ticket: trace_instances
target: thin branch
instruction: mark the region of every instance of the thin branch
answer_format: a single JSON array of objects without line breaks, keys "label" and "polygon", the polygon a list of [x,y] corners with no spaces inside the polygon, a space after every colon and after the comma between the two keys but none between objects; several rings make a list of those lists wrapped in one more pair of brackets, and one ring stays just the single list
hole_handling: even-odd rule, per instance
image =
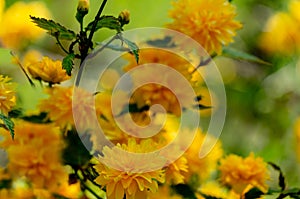
[{"label": "thin branch", "polygon": [[61,43],[58,37],[55,37],[57,42],[57,43],[66,54],[70,54],[69,53],[64,47]]},{"label": "thin branch", "polygon": [[93,25],[89,35],[88,40],[89,44],[93,43],[92,42],[92,39],[96,29],[98,21],[100,20],[100,17],[104,9],[105,5],[107,2],[107,0],[103,0],[103,1],[100,7],[96,16],[95,17]]}]

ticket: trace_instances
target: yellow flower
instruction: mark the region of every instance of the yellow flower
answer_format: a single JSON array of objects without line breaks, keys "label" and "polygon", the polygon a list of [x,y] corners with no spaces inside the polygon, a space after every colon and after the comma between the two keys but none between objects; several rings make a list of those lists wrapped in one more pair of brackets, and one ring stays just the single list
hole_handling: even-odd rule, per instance
[{"label": "yellow flower", "polygon": [[[0,0],[0,22],[1,24],[2,16],[5,4],[5,0]],[[1,43],[0,42],[0,44],[1,44]]]},{"label": "yellow flower", "polygon": [[59,60],[54,61],[48,57],[42,57],[44,58],[40,61],[27,66],[28,71],[34,79],[42,80],[51,84],[54,84],[62,82],[69,79],[70,77],[62,67],[62,62]]},{"label": "yellow flower", "polygon": [[1,145],[7,152],[9,161],[7,166],[10,173],[16,178],[24,176],[32,182],[35,188],[46,188],[50,190],[56,190],[61,183],[67,180],[68,176],[61,162],[60,155],[61,157],[61,151],[64,146],[61,136],[60,129],[50,124],[38,124],[20,121],[16,121],[15,126],[15,134],[17,135],[13,141],[5,130],[0,130],[1,135],[5,138],[1,143]]},{"label": "yellow flower", "polygon": [[300,162],[300,118],[298,118],[295,124],[294,130],[296,137],[296,141],[297,151],[298,159]]},{"label": "yellow flower", "polygon": [[167,182],[171,184],[177,184],[184,183],[184,179],[185,177],[183,174],[188,172],[188,163],[187,159],[183,156],[182,156],[175,161],[169,165],[168,166],[166,169],[166,182]]},{"label": "yellow flower", "polygon": [[[91,127],[91,123],[90,119],[95,111],[93,104],[94,96],[90,93],[80,88],[74,87],[76,88],[70,87],[64,87],[56,86],[58,87],[46,88],[45,91],[49,96],[49,98],[44,99],[40,101],[39,108],[41,112],[48,112],[48,119],[55,122],[59,126],[62,128],[70,129],[74,126],[74,122],[73,113],[77,114],[76,127],[79,132],[83,132],[87,130]],[[76,91],[73,97],[73,89],[77,89]]]},{"label": "yellow flower", "polygon": [[10,110],[16,105],[16,99],[15,84],[10,82],[11,79],[9,77],[5,77],[2,75],[0,75],[0,113],[7,115]]},{"label": "yellow flower", "polygon": [[27,45],[25,44],[39,38],[43,35],[44,31],[33,24],[28,16],[31,15],[38,17],[43,17],[47,18],[50,16],[49,12],[44,3],[35,1],[36,2],[25,3],[21,1],[18,1],[15,3],[5,11],[2,17],[2,21],[0,23],[1,28],[0,31],[0,38],[5,47],[11,48],[17,50],[22,48]]},{"label": "yellow flower", "polygon": [[[148,140],[137,144],[135,140],[131,139],[128,141],[128,145],[118,145],[112,148],[104,147],[103,156],[99,157],[101,163],[97,164],[95,168],[99,175],[95,180],[95,182],[102,186],[106,186],[106,193],[108,199],[123,199],[125,194],[127,199],[142,198],[146,198],[147,192],[156,192],[158,189],[158,182],[163,183],[165,179],[164,171],[162,169],[151,171],[146,171],[143,169],[151,169],[153,165],[155,167],[157,162],[165,161],[160,158],[157,155],[153,154],[151,159],[147,159],[143,155],[136,157],[129,156],[128,152],[141,153],[146,153],[153,149],[152,141]],[[109,165],[114,168],[106,166]],[[122,150],[126,150],[127,152],[125,152]]]},{"label": "yellow flower", "polygon": [[267,169],[267,164],[263,160],[263,159],[259,157],[255,158],[252,152],[249,157],[243,158],[236,155],[230,155],[225,158],[221,160],[221,164],[219,168],[221,172],[221,181],[225,184],[231,186],[234,191],[239,194],[242,194],[245,188],[249,185],[259,188],[261,191],[266,192],[268,188],[266,182],[269,178],[269,173]]},{"label": "yellow flower", "polygon": [[174,9],[170,11],[170,17],[174,19],[173,23],[168,24],[167,27],[180,32],[189,36],[201,44],[206,51],[210,54],[215,52],[221,55],[222,49],[222,45],[226,45],[232,42],[234,40],[232,39],[236,34],[236,30],[241,28],[242,26],[239,22],[234,20],[234,18],[236,15],[235,7],[230,3],[226,0],[180,0],[173,2]]},{"label": "yellow flower", "polygon": [[[222,145],[221,147],[221,142],[212,136],[208,134],[206,135],[199,130],[196,135],[193,141],[193,142],[189,148],[186,152],[185,155],[188,161],[189,170],[187,174],[186,175],[187,180],[194,174],[198,175],[201,182],[205,181],[206,179],[210,177],[211,173],[217,168],[217,163],[222,156],[223,154]],[[210,144],[213,146],[211,150],[206,156],[201,158],[199,157],[201,150],[207,150],[204,148],[202,148],[203,143],[206,138]],[[208,147],[210,147],[209,144]]]},{"label": "yellow flower", "polygon": [[265,51],[269,53],[279,53],[287,55],[294,53],[299,49],[300,42],[300,38],[299,33],[300,29],[299,22],[295,20],[292,16],[287,13],[279,12],[272,16],[267,22],[265,29],[265,31],[261,36],[259,44],[261,48]]}]

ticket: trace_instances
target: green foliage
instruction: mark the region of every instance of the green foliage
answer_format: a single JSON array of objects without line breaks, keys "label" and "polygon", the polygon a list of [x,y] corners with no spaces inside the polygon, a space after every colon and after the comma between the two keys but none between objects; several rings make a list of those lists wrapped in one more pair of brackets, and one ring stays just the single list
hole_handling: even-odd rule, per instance
[{"label": "green foliage", "polygon": [[139,49],[137,45],[138,44],[136,44],[133,42],[121,36],[121,38],[120,36],[121,41],[125,43],[129,49],[131,54],[133,54],[135,57],[136,62],[138,63],[139,61]]},{"label": "green foliage", "polygon": [[222,55],[226,57],[232,58],[238,60],[242,60],[256,63],[261,64],[267,65],[271,65],[271,64],[253,55],[238,50],[230,47],[223,47]]},{"label": "green foliage", "polygon": [[71,75],[71,74],[73,67],[74,64],[73,61],[75,57],[75,54],[71,53],[69,54],[63,59],[62,64],[62,68],[66,70],[66,72],[70,77]]},{"label": "green foliage", "polygon": [[44,18],[40,18],[32,16],[30,16],[30,17],[35,24],[39,27],[45,30],[47,30],[47,33],[56,38],[64,40],[72,40],[76,38],[76,35],[74,31],[70,30],[58,23],[52,20],[48,20]]},{"label": "green foliage", "polygon": [[147,43],[148,44],[152,46],[164,48],[172,48],[176,47],[176,45],[172,39],[172,37],[171,36],[167,36],[162,39],[148,40]]},{"label": "green foliage", "polygon": [[47,113],[45,112],[41,112],[41,113],[37,115],[23,116],[18,117],[26,121],[33,123],[38,123],[43,124],[52,122],[47,118]]},{"label": "green foliage", "polygon": [[281,169],[280,168],[280,167],[275,164],[271,162],[268,162],[269,165],[277,171],[279,172],[279,175],[278,184],[282,191],[286,189],[286,187],[285,178]]},{"label": "green foliage", "polygon": [[0,183],[0,190],[3,189],[10,188],[12,184],[12,180],[10,179],[3,179],[5,180],[1,180]]},{"label": "green foliage", "polygon": [[263,195],[265,194],[260,190],[257,188],[255,187],[251,189],[245,194],[245,199],[254,199],[259,198]]},{"label": "green foliage", "polygon": [[[118,31],[116,32],[121,32],[122,30],[121,24],[118,18],[117,18],[113,16],[102,16],[98,22],[97,23],[95,31],[96,31],[102,28],[108,28],[114,30]],[[91,31],[94,24],[94,21],[93,21],[89,23],[86,28],[86,31]]]},{"label": "green foliage", "polygon": [[14,124],[12,120],[8,117],[0,113],[0,120],[4,121],[3,122],[3,124],[0,124],[0,127],[2,127],[8,130],[9,131],[12,138],[13,140],[14,138]]},{"label": "green foliage", "polygon": [[189,185],[185,184],[177,184],[179,185],[174,185],[173,184],[172,189],[176,191],[175,192],[179,194],[185,199],[197,199],[196,195],[195,195],[194,191]]},{"label": "green foliage", "polygon": [[63,152],[63,159],[65,164],[70,165],[74,168],[79,168],[87,164],[91,158],[92,156],[83,144],[78,134],[75,130],[70,130],[72,131],[68,131],[66,136],[65,139],[67,145]]}]

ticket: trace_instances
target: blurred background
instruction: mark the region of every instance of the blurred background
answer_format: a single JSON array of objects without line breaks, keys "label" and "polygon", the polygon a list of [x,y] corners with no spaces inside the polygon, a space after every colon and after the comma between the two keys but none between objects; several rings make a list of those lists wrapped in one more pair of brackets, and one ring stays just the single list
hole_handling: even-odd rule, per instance
[{"label": "blurred background", "polygon": [[[296,138],[294,131],[296,119],[300,116],[300,61],[298,52],[288,54],[270,53],[263,49],[260,38],[266,29],[266,24],[269,18],[278,12],[288,12],[288,1],[279,0],[235,0],[231,2],[237,6],[237,19],[243,23],[243,29],[239,30],[234,42],[231,46],[256,56],[271,64],[265,65],[236,60],[220,56],[214,59],[224,79],[227,96],[227,115],[224,128],[220,137],[226,154],[233,153],[247,157],[252,150],[256,155],[261,156],[267,161],[273,162],[280,166],[286,175],[290,186],[300,185],[300,167],[297,157],[296,149],[297,145]],[[142,0],[109,0],[104,10],[104,14],[117,16],[123,9],[128,9],[131,14],[131,20],[129,25],[125,26],[125,30],[147,27],[162,27],[171,20],[168,16],[168,11],[171,7],[171,0],[150,1]],[[19,68],[11,63],[11,57],[8,51],[1,49],[0,54],[0,73],[11,76],[19,83],[18,88],[20,92],[19,105],[28,110],[34,110],[37,100],[34,96],[42,90],[39,86],[32,88]],[[76,32],[80,29],[75,19],[77,1],[61,0],[43,0],[51,13],[51,18]],[[61,59],[65,55],[57,46],[54,38],[46,35],[28,47],[31,49],[36,49],[41,52]],[[92,20],[102,1],[91,0],[90,12],[85,19],[86,24]],[[95,41],[101,41],[113,35],[115,31],[101,30],[95,34]],[[4,8],[8,8],[17,1],[7,0]],[[273,46],[272,41],[268,45]],[[0,27],[4,29],[9,27]]]}]

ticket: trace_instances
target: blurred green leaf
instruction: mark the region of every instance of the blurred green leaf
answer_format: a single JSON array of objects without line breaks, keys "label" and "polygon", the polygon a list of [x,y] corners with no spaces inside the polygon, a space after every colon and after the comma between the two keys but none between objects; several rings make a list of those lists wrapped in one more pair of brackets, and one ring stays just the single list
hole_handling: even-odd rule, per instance
[{"label": "blurred green leaf", "polygon": [[197,198],[193,190],[189,185],[185,184],[177,184],[172,186],[173,190],[175,190],[177,194],[180,194],[185,199],[197,199]]},{"label": "blurred green leaf", "polygon": [[75,54],[71,53],[69,54],[63,59],[62,64],[62,68],[66,70],[66,72],[70,77],[71,75],[71,74],[73,67],[74,64],[73,61],[75,57]]},{"label": "blurred green leaf", "polygon": [[9,130],[9,131],[11,135],[12,139],[14,139],[14,124],[12,120],[8,117],[0,113],[0,120],[4,121],[3,122],[3,124],[0,124],[0,127],[2,127],[8,130]]},{"label": "blurred green leaf", "polygon": [[278,184],[282,191],[285,190],[286,187],[285,178],[281,169],[279,166],[271,162],[269,162],[267,163],[275,169],[275,170],[279,172],[279,177],[278,181],[279,180]]},{"label": "blurred green leaf", "polygon": [[45,124],[43,123],[48,123],[52,122],[47,118],[47,113],[45,112],[41,112],[41,113],[37,115],[24,116],[20,116],[18,117],[26,121],[33,123],[38,123]]},{"label": "blurred green leaf", "polygon": [[223,56],[239,60],[242,60],[257,63],[267,65],[271,65],[271,64],[253,55],[238,50],[230,47],[223,47],[222,56]]},{"label": "blurred green leaf", "polygon": [[[117,17],[111,16],[102,16],[98,22],[97,23],[95,31],[96,31],[102,28],[107,28],[115,30],[118,32],[121,32],[122,30],[121,24]],[[89,23],[85,29],[87,30],[85,31],[91,31],[94,24],[94,21],[93,21]]]},{"label": "blurred green leaf", "polygon": [[63,159],[65,164],[70,165],[73,167],[80,167],[86,165],[89,161],[92,156],[83,144],[78,134],[75,130],[72,130],[67,132],[67,136],[65,137],[67,145],[63,152]]},{"label": "blurred green leaf", "polygon": [[254,199],[259,198],[263,195],[265,194],[260,190],[257,188],[255,187],[251,189],[245,194],[245,199]]},{"label": "blurred green leaf", "polygon": [[47,30],[47,33],[56,38],[64,40],[72,40],[77,37],[74,31],[70,30],[58,23],[52,20],[48,20],[44,18],[40,18],[32,16],[30,16],[30,17],[35,24],[39,27],[45,30]]},{"label": "blurred green leaf", "polygon": [[0,191],[2,189],[6,189],[10,188],[12,184],[12,180],[10,179],[3,179],[5,180],[1,180],[0,183]]}]

